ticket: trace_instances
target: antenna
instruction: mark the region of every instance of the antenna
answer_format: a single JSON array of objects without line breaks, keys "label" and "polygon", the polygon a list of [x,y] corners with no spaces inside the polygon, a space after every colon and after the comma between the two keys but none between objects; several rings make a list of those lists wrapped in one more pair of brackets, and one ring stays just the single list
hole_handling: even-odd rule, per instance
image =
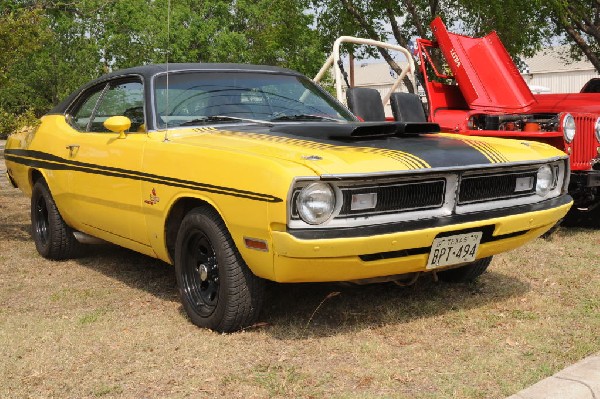
[{"label": "antenna", "polygon": [[169,142],[168,135],[168,123],[169,101],[169,65],[170,43],[170,26],[171,4],[171,0],[167,0],[167,38],[166,61],[166,110],[167,115],[165,115],[165,129],[164,142]]}]

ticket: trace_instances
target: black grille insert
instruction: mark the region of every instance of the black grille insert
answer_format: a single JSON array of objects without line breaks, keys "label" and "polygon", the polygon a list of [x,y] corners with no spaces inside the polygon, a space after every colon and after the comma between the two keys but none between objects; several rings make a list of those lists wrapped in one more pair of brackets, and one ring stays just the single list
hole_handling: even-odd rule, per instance
[{"label": "black grille insert", "polygon": [[[459,204],[463,204],[511,198],[532,195],[535,191],[537,171],[529,171],[525,172],[509,174],[469,176],[462,178],[460,186],[459,199]],[[521,188],[517,189],[517,182],[519,178],[522,183],[524,181],[532,183],[529,189]]]},{"label": "black grille insert", "polygon": [[[345,187],[341,188],[343,195],[343,205],[339,217],[351,217],[369,214],[381,214],[405,211],[437,208],[443,206],[445,195],[445,189],[446,183],[444,178],[439,180],[413,182],[409,183],[382,185],[363,187]],[[351,208],[353,195],[374,193],[378,196],[375,209],[362,209],[352,210]]]}]

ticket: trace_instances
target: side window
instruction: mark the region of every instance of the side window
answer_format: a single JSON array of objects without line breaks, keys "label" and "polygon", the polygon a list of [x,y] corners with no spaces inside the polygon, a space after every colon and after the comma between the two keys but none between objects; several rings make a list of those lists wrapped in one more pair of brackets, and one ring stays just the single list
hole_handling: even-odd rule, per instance
[{"label": "side window", "polygon": [[143,86],[141,82],[121,82],[123,83],[112,84],[102,97],[93,115],[89,130],[92,132],[106,132],[106,128],[103,126],[103,122],[110,117],[115,116],[127,116],[132,122],[130,132],[136,132],[144,128],[143,93]]},{"label": "side window", "polygon": [[77,130],[85,132],[107,132],[107,130],[103,125],[104,121],[110,117],[115,116],[127,116],[132,122],[130,132],[140,132],[145,131],[144,113],[143,104],[143,86],[141,82],[137,81],[122,81],[113,82],[94,88],[82,102],[75,108],[73,113],[69,120],[70,124]]},{"label": "side window", "polygon": [[100,97],[105,87],[105,84],[97,89],[88,97],[83,102],[78,109],[70,119],[70,124],[76,129],[80,131],[87,131],[88,124],[92,116],[94,109],[97,104]]}]

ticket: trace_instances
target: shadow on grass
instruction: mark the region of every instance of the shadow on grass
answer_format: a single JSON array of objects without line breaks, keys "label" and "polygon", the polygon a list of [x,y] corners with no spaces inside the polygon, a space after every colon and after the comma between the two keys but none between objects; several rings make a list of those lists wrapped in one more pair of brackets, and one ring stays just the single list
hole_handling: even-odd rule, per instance
[{"label": "shadow on grass", "polygon": [[[530,289],[529,285],[518,279],[494,272],[492,263],[491,271],[484,274],[477,283],[459,284],[435,283],[430,274],[423,275],[414,286],[403,287],[390,283],[375,284],[361,286],[330,283],[282,284],[268,284],[266,299],[259,320],[267,325],[261,330],[279,340],[301,339],[330,336],[342,333],[367,329],[386,324],[401,324],[420,318],[437,316],[453,311],[479,307],[491,303],[522,295]],[[85,252],[75,261],[80,265],[120,281],[133,288],[143,290],[164,301],[179,302],[174,268],[163,262],[114,245],[86,246]],[[185,313],[180,305],[179,312],[185,317]]]},{"label": "shadow on grass", "polygon": [[576,225],[561,225],[558,230],[559,233],[564,236],[577,236],[583,233],[592,231],[596,231],[600,230],[600,221],[598,222],[583,223]]},{"label": "shadow on grass", "polygon": [[21,242],[32,241],[31,232],[30,234],[31,225],[23,223],[0,223],[0,236],[3,240],[10,241],[17,241]]},{"label": "shadow on grass", "polygon": [[414,286],[403,287],[390,283],[377,284],[362,286],[352,286],[337,284],[311,284],[271,285],[269,292],[269,297],[261,316],[270,326],[267,331],[276,338],[283,340],[330,336],[342,333],[363,330],[387,324],[401,324],[417,319],[437,316],[453,311],[480,307],[486,304],[501,301],[514,296],[520,296],[529,291],[530,286],[521,280],[491,271],[486,273],[475,283],[463,284],[435,283],[431,275],[423,275]]},{"label": "shadow on grass", "polygon": [[104,244],[102,245],[85,245],[80,256],[74,261],[82,266],[120,281],[133,288],[143,290],[160,299],[173,302],[178,302],[175,272],[173,267],[161,261],[115,245]]}]

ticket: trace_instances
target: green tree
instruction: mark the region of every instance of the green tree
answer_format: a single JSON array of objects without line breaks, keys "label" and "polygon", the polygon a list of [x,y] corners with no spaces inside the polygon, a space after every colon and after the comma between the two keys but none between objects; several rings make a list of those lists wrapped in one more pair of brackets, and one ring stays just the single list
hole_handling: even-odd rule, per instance
[{"label": "green tree", "polygon": [[1,0],[0,5],[0,138],[5,136],[7,132],[17,129],[22,126],[33,123],[35,119],[35,106],[31,95],[34,90],[21,79],[22,73],[20,67],[37,51],[41,48],[43,42],[51,35],[41,22],[43,18],[41,10],[33,5],[17,7],[15,2]]},{"label": "green tree", "polygon": [[[10,69],[12,65],[18,62],[40,47],[40,43],[47,32],[40,26],[41,14],[39,9],[35,8],[28,8],[20,9],[12,6],[6,1],[0,1],[0,82],[4,83],[7,78]],[[18,35],[14,34],[18,31]]]},{"label": "green tree", "polygon": [[[169,8],[168,0],[37,0],[0,0],[0,83],[0,110],[6,118],[15,120],[29,109],[40,116],[79,86],[104,72],[149,63],[180,62],[234,62],[267,64],[293,68],[310,75],[314,74],[326,57],[324,40],[314,27],[314,16],[306,11],[306,0],[182,0],[172,1]],[[10,129],[0,126],[0,136]]]},{"label": "green tree", "polygon": [[580,58],[584,56],[593,64],[597,72],[600,73],[600,0],[583,1],[577,0],[559,0],[543,1],[539,0],[536,3],[553,24],[554,33],[562,38],[564,43],[571,45],[572,55],[576,58]]}]

